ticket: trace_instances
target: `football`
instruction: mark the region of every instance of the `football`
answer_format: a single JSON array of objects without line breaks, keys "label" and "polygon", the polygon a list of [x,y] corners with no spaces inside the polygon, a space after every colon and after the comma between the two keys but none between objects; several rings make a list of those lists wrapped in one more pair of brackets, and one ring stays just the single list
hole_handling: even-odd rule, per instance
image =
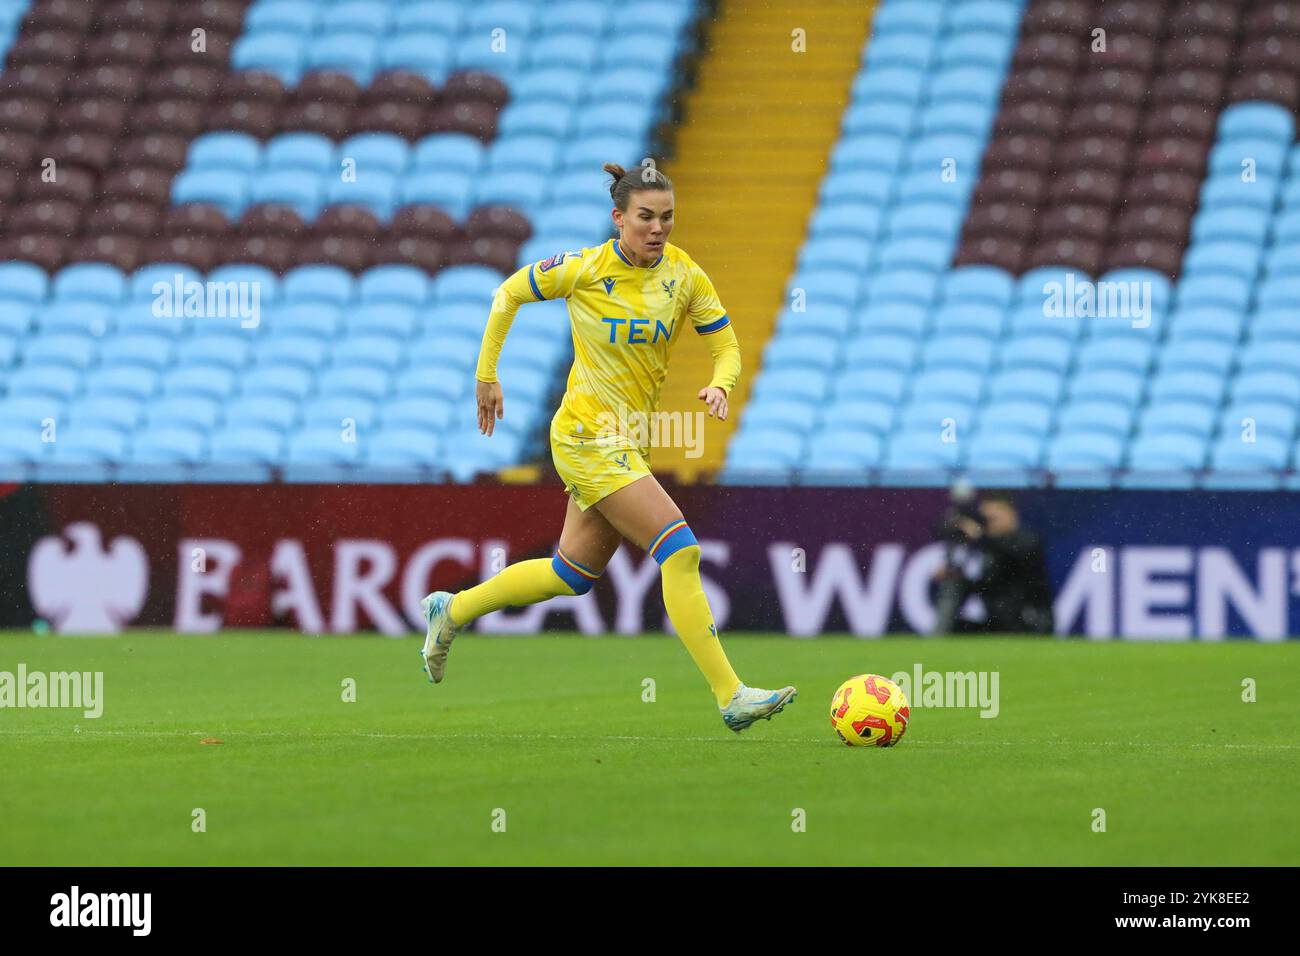
[{"label": "football", "polygon": [[872,674],[862,674],[849,679],[840,686],[832,699],[830,713],[832,726],[842,741],[849,746],[869,746],[888,747],[898,743],[906,731],[909,718],[909,706],[907,698],[899,686],[887,678]]}]

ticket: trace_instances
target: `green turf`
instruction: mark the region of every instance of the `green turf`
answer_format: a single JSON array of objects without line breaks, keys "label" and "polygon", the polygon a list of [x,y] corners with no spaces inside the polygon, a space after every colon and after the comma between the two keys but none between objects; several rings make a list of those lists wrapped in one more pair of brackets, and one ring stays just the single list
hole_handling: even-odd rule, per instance
[{"label": "green turf", "polygon": [[[106,704],[97,721],[70,710],[0,709],[0,864],[845,864],[1300,864],[1294,797],[1300,787],[1300,646],[1252,643],[1150,644],[1014,639],[960,640],[728,637],[726,645],[741,675],[757,686],[797,683],[802,695],[786,712],[738,737],[724,728],[700,676],[675,638],[463,637],[455,645],[446,683],[427,684],[412,639],[245,634],[205,637],[134,633],[120,638],[74,639],[0,634],[0,670],[103,670]],[[885,750],[843,747],[829,727],[828,701],[840,681],[856,673],[910,671],[918,661],[928,670],[997,670],[1000,677],[1000,715],[982,720],[975,709],[916,709],[901,745]],[[207,832],[191,832],[192,809],[206,810]],[[1240,700],[1245,677],[1257,681],[1257,703]],[[341,701],[343,679],[356,680],[357,702]],[[1093,808],[1106,810],[1106,833],[1092,832]],[[644,678],[656,680],[656,702],[642,702]],[[792,831],[793,809],[806,812],[806,832]],[[494,809],[505,810],[505,833],[491,830]]]}]

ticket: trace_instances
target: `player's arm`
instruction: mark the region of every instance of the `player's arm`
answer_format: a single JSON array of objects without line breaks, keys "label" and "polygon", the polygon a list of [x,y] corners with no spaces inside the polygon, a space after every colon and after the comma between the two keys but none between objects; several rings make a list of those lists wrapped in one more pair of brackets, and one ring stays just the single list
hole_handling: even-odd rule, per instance
[{"label": "player's arm", "polygon": [[741,370],[741,352],[736,334],[726,310],[722,306],[711,282],[703,271],[697,271],[693,277],[688,313],[696,333],[704,337],[708,343],[713,360],[714,371],[711,381],[697,396],[708,405],[710,415],[725,421],[728,411],[728,397],[738,381]]}]

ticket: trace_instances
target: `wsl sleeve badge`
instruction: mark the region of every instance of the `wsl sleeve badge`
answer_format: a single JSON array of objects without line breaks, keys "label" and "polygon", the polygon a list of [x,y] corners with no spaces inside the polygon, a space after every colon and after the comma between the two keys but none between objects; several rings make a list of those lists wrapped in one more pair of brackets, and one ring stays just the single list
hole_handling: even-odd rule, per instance
[{"label": "wsl sleeve badge", "polygon": [[562,252],[540,262],[537,266],[538,271],[545,272],[560,265],[565,261],[567,257],[581,257],[581,253],[569,252]]}]

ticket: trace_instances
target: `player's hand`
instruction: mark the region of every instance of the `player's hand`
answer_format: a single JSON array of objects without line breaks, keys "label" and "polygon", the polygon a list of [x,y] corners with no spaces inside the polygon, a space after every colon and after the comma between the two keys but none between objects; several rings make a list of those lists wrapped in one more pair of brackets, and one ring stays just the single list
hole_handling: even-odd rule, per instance
[{"label": "player's hand", "polygon": [[478,424],[481,434],[489,436],[493,435],[495,420],[504,418],[504,402],[502,388],[499,381],[490,383],[476,380],[476,396]]},{"label": "player's hand", "polygon": [[727,392],[721,388],[717,387],[704,387],[696,396],[707,404],[710,417],[716,416],[721,420],[726,420],[728,409]]}]

